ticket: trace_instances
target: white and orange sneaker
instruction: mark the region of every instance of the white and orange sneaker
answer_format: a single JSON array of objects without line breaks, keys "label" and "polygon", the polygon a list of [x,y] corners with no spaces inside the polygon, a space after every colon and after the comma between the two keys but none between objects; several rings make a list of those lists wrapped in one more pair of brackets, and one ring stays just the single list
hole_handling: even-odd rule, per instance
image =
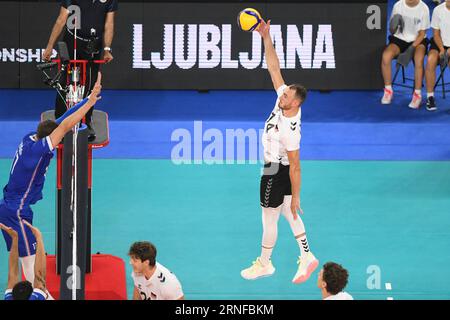
[{"label": "white and orange sneaker", "polygon": [[412,99],[409,105],[409,108],[415,109],[419,109],[420,106],[422,101],[422,96],[414,92]]},{"label": "white and orange sneaker", "polygon": [[241,275],[244,279],[249,280],[255,280],[259,278],[271,276],[275,271],[275,269],[271,261],[265,266],[261,263],[260,257],[258,257],[252,264],[252,266],[248,268],[241,271]]},{"label": "white and orange sneaker", "polygon": [[319,262],[311,252],[308,252],[299,257],[298,262],[297,260],[298,265],[298,269],[297,272],[292,280],[293,283],[298,284],[302,283],[308,280],[311,275],[319,265]]},{"label": "white and orange sneaker", "polygon": [[385,88],[384,89],[384,94],[381,101],[382,104],[390,104],[392,102],[393,96],[393,90],[392,90]]}]

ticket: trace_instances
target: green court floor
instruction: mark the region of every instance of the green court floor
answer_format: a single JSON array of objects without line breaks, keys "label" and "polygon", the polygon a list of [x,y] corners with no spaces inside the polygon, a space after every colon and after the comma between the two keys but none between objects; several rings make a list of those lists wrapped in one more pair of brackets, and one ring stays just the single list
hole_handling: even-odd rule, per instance
[{"label": "green court floor", "polygon": [[[259,201],[260,165],[175,165],[169,160],[95,160],[93,180],[93,252],[112,254],[123,258],[127,264],[127,283],[128,297],[132,295],[131,269],[128,264],[127,251],[131,243],[137,240],[150,240],[158,247],[157,260],[173,271],[181,281],[187,299],[320,299],[320,290],[316,287],[317,271],[306,284],[295,285],[290,282],[295,273],[298,248],[286,221],[280,218],[278,242],[272,258],[277,272],[271,277],[249,282],[240,278],[240,270],[250,264],[259,254],[262,231]],[[350,271],[350,280],[347,291],[357,299],[450,299],[450,162],[302,161],[303,178],[301,200],[310,246],[320,262],[337,261]],[[55,254],[55,162],[47,175],[44,199],[34,207],[35,217],[34,222],[43,232],[48,253]],[[7,254],[2,239],[0,241],[0,286],[5,287],[7,278]],[[7,181],[11,160],[3,158],[0,162],[0,183],[3,187]],[[386,291],[385,283],[391,283],[392,290]],[[371,270],[380,270],[374,275]]]}]

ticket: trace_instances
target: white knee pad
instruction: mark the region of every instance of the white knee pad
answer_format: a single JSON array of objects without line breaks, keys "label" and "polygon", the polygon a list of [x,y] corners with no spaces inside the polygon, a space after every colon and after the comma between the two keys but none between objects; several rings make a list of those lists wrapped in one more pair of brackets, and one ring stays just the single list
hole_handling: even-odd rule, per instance
[{"label": "white knee pad", "polygon": [[33,285],[34,281],[34,275],[35,277],[34,271],[35,259],[35,255],[30,255],[32,256],[21,257],[20,259],[22,266],[23,272],[27,281],[31,282]]},{"label": "white knee pad", "polygon": [[277,208],[262,208],[263,235],[262,242],[263,246],[272,247],[275,245],[277,239],[278,223],[279,218],[281,209],[281,206]]}]

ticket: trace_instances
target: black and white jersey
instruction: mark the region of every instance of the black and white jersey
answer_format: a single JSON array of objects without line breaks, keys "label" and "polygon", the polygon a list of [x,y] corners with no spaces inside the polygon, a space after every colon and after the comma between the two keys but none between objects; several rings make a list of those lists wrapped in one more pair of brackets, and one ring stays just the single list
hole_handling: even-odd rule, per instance
[{"label": "black and white jersey", "polygon": [[267,162],[281,163],[284,165],[289,165],[287,154],[287,151],[294,151],[300,149],[301,131],[301,107],[296,116],[289,118],[283,116],[282,111],[279,107],[280,98],[287,87],[285,84],[277,89],[277,95],[278,97],[276,101],[275,106],[265,124],[264,131],[262,138],[262,142],[264,149],[264,161]]},{"label": "black and white jersey", "polygon": [[174,274],[166,268],[160,264],[156,262],[156,269],[150,279],[146,279],[144,275],[132,273],[132,278],[133,278],[135,287],[137,288],[141,296],[141,300],[177,300],[184,296],[180,282]]}]

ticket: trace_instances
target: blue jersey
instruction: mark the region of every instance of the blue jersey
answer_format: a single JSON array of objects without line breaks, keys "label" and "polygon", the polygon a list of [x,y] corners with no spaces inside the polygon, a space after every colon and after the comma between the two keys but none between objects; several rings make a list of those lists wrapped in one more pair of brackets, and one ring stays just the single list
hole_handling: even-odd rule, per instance
[{"label": "blue jersey", "polygon": [[[46,300],[46,293],[39,289],[34,289],[28,300]],[[13,300],[12,289],[8,289],[5,291],[5,295],[4,300]]]},{"label": "blue jersey", "polygon": [[44,185],[46,172],[53,156],[53,147],[49,137],[38,140],[35,136],[36,132],[32,132],[24,137],[16,152],[11,169],[8,183],[3,190],[4,202],[11,210],[21,210],[28,207],[33,204],[42,199],[42,190]]}]

